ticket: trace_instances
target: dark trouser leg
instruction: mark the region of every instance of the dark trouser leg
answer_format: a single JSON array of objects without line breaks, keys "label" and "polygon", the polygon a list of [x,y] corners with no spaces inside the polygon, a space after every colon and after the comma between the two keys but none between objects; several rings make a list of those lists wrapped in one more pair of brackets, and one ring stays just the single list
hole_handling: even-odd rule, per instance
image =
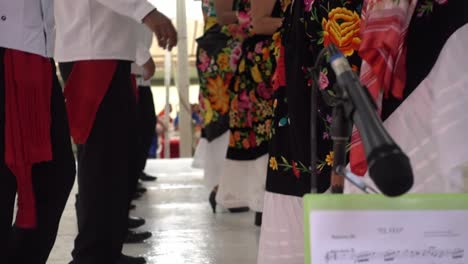
[{"label": "dark trouser leg", "polygon": [[153,95],[150,87],[145,86],[141,86],[139,89],[139,100],[138,104],[139,126],[139,136],[140,138],[138,164],[138,168],[139,172],[143,171],[146,165],[146,160],[147,162],[150,147],[153,139],[155,135],[156,119],[155,108],[154,106]]},{"label": "dark trouser leg", "polygon": [[79,212],[79,233],[75,241],[75,247],[72,254],[75,264],[90,263],[115,263],[121,254],[122,247],[127,231],[129,178],[130,172],[136,170],[131,161],[134,157],[132,148],[136,145],[135,140],[135,101],[130,82],[130,63],[120,61],[108,91],[103,100],[97,113],[93,128],[86,143],[80,147],[80,155],[78,165],[78,174],[79,194],[78,198]]},{"label": "dark trouser leg", "polygon": [[137,144],[135,149],[136,165],[136,169],[134,173],[130,175],[132,181],[130,185],[129,194],[129,203],[130,203],[136,191],[137,186],[140,174],[144,170],[148,156],[149,149],[151,144],[152,138],[154,136],[156,123],[156,117],[154,108],[154,104],[152,94],[150,87],[139,87],[139,99],[137,105]]},{"label": "dark trouser leg", "polygon": [[[32,171],[33,183],[36,201],[37,217],[37,228],[33,230],[26,230],[18,228],[12,229],[8,247],[11,258],[9,263],[14,264],[18,263],[45,264],[55,242],[61,217],[74,182],[75,172],[75,163],[71,147],[70,136],[62,92],[54,71],[54,86],[52,91],[51,106],[52,121],[51,128],[51,133],[53,156],[53,161],[34,165]],[[1,176],[5,175],[8,183],[7,186],[13,186],[14,178],[11,174],[4,166],[2,156],[2,171]],[[10,209],[5,210],[9,215],[11,224],[11,218]],[[2,139],[4,138],[3,133],[4,129],[2,126],[1,133]],[[7,193],[11,196],[11,188]],[[3,154],[3,143],[1,148]]]}]

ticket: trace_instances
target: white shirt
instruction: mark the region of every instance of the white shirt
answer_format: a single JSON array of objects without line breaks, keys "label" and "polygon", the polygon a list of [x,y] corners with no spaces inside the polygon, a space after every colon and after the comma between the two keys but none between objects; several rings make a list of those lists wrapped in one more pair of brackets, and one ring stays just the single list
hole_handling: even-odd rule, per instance
[{"label": "white shirt", "polygon": [[0,0],[0,47],[14,49],[40,55],[46,57],[52,57],[54,48],[55,30],[53,11],[53,0]]},{"label": "white shirt", "polygon": [[144,17],[151,12],[154,8],[150,3],[145,0],[55,0],[55,16],[57,27],[56,52],[56,59],[61,62],[100,59],[113,59],[135,61],[137,45],[135,41],[138,35],[135,29],[135,21],[141,23]]},{"label": "white shirt", "polygon": [[153,38],[153,33],[145,26],[140,24],[136,24],[136,31],[138,34],[137,44],[136,57],[135,63],[131,64],[131,73],[137,75],[137,86],[151,86],[151,80],[144,81],[142,77],[144,70],[142,66],[149,60],[152,56],[150,52],[151,47]]}]

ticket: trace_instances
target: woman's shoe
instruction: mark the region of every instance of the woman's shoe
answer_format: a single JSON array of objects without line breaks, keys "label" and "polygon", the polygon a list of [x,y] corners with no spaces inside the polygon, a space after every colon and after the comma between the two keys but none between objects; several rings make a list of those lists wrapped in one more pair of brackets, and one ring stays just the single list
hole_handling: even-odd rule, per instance
[{"label": "woman's shoe", "polygon": [[216,204],[217,206],[216,198],[216,194],[217,194],[216,190],[212,190],[212,192],[210,194],[209,198],[209,202],[213,211],[214,215],[216,212]]},{"label": "woman's shoe", "polygon": [[[212,208],[214,214],[215,212],[216,214],[216,208],[217,204],[216,199],[217,189],[213,189],[213,190],[210,194],[209,198],[209,202]],[[247,212],[250,210],[249,207],[239,207],[235,208],[228,208],[228,211],[231,213],[240,213]]]},{"label": "woman's shoe", "polygon": [[251,209],[248,207],[239,207],[235,208],[228,208],[229,212],[234,213],[240,213],[247,212]]}]

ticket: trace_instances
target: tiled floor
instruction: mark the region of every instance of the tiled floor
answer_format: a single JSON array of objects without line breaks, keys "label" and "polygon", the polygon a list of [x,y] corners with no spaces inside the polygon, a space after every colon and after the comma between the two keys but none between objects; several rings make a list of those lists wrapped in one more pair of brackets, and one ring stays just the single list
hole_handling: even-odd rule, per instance
[{"label": "tiled floor", "polygon": [[[207,201],[208,191],[202,184],[202,171],[190,168],[191,159],[182,159],[178,160],[159,160],[149,161],[147,165],[147,172],[160,178],[154,183],[146,184],[148,192],[143,198],[135,202],[137,209],[132,211],[132,215],[144,217],[148,223],[141,229],[153,232],[153,237],[143,244],[125,246],[124,253],[131,255],[141,255],[146,257],[149,264],[255,264],[256,260],[259,229],[253,225],[254,213],[230,214],[221,212],[213,215]],[[70,254],[76,232],[76,227],[74,207],[74,192],[70,199],[63,217],[57,241],[49,260],[49,264],[67,264],[70,260]]]}]

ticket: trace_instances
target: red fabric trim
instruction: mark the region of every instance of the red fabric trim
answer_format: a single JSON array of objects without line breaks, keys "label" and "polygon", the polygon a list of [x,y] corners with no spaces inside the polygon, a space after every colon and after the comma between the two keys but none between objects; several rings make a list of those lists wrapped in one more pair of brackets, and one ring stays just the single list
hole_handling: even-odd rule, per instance
[{"label": "red fabric trim", "polygon": [[275,91],[282,87],[286,86],[286,81],[285,60],[285,51],[284,46],[281,45],[279,55],[277,60],[277,64],[275,72],[273,79],[273,90]]},{"label": "red fabric trim", "polygon": [[69,77],[65,86],[64,93],[66,100],[66,104],[71,134],[76,144],[83,144],[87,141],[95,120],[96,114],[103,99],[109,88],[118,64],[117,60],[93,60],[91,61],[79,61],[74,64],[73,69]]},{"label": "red fabric trim", "polygon": [[16,218],[16,226],[23,228],[35,228],[37,224],[35,198],[32,180],[32,168],[33,164],[52,160],[52,151],[50,130],[51,124],[51,96],[53,81],[51,60],[38,55],[7,49],[4,56],[5,74],[5,163],[16,177],[18,197],[18,210]]}]

